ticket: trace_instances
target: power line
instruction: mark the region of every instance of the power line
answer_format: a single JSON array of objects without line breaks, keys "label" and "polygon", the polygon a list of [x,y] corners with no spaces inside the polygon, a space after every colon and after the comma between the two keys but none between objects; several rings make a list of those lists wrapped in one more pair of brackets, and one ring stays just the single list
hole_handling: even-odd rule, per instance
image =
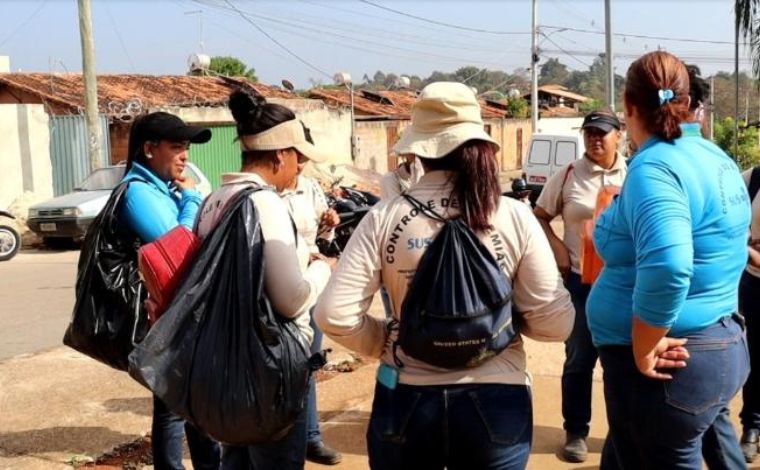
[{"label": "power line", "polygon": [[[708,40],[689,38],[682,38],[644,35],[640,34],[618,33],[613,33],[614,36],[644,39],[648,39],[666,41],[698,43],[715,44],[724,44],[733,45],[734,41],[726,41]],[[575,32],[591,34],[604,35],[605,33],[601,31],[592,30],[577,28],[562,26],[557,26],[543,25],[540,27],[545,28],[571,31]]]},{"label": "power line", "polygon": [[[291,23],[281,20],[270,18],[236,9],[237,13],[247,18],[251,16],[275,23],[284,25],[284,28],[273,26],[270,27],[277,31],[295,35],[301,38],[310,38],[316,41],[332,44],[351,49],[377,54],[408,59],[416,59],[421,55],[451,62],[492,65],[497,65],[492,61],[474,60],[470,58],[457,57],[402,47],[393,46],[386,43],[379,43],[363,39],[332,32]],[[376,47],[382,48],[382,51],[373,50],[363,47],[353,46],[351,43],[361,43]],[[352,41],[349,43],[325,40],[324,36],[331,36]],[[417,54],[414,56],[391,54],[385,51],[390,49],[408,53]],[[219,9],[228,10],[227,8],[219,5],[209,5]],[[318,34],[318,36],[310,36],[304,32],[311,31]],[[503,56],[511,51],[502,52]],[[293,28],[296,31],[292,31],[287,28]],[[515,54],[520,51],[514,51]]]},{"label": "power line", "polygon": [[376,8],[421,21],[442,26],[467,31],[482,33],[502,35],[530,35],[530,32],[517,32],[501,31],[472,28],[439,21],[411,14],[380,5],[368,0],[358,0],[359,2],[367,4]]},{"label": "power line", "polygon": [[10,32],[8,36],[0,42],[0,47],[6,44],[11,38],[28,24],[44,7],[47,3],[47,0],[43,0],[35,11],[21,23],[19,25],[17,28]]},{"label": "power line", "polygon": [[114,31],[121,46],[123,52],[133,72],[136,73],[136,68],[127,49],[124,41],[117,24],[114,19],[111,13],[108,3],[105,3],[105,10],[110,21],[112,25]]},{"label": "power line", "polygon": [[539,32],[545,39],[551,43],[561,51],[578,62],[590,68],[592,66],[577,57],[572,53],[564,49],[557,43],[543,32]]},{"label": "power line", "polygon": [[331,75],[315,66],[299,56],[269,34],[257,24],[240,11],[230,0],[225,0],[226,3],[232,8],[246,21],[256,28],[261,33],[292,56],[310,68],[327,77],[332,79]]}]

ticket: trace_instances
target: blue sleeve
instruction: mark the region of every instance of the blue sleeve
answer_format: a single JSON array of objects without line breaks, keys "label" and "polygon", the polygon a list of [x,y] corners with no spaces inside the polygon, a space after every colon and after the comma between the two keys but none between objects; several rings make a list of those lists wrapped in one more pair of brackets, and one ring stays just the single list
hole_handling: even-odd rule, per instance
[{"label": "blue sleeve", "polygon": [[181,192],[180,212],[178,220],[179,224],[183,225],[192,231],[194,228],[195,222],[202,203],[202,196],[198,191],[191,189],[186,189]]},{"label": "blue sleeve", "polygon": [[675,322],[683,306],[689,290],[693,271],[693,248],[692,225],[688,196],[680,185],[678,177],[673,170],[655,162],[647,162],[629,172],[624,187],[622,197],[625,217],[633,239],[636,255],[636,273],[633,297],[633,313],[646,323],[656,327],[670,328]]},{"label": "blue sleeve", "polygon": [[167,196],[151,189],[147,184],[140,182],[132,182],[128,188],[122,213],[126,224],[133,231],[146,243],[152,242],[180,224],[192,229],[200,205],[201,197],[196,191],[183,191],[179,217],[172,206],[174,202]]}]

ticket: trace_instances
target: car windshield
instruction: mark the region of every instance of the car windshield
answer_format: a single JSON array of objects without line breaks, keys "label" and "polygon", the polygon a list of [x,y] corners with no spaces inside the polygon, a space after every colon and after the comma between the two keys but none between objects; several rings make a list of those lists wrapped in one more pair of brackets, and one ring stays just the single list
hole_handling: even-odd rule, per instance
[{"label": "car windshield", "polygon": [[94,171],[75,189],[79,191],[87,191],[112,190],[122,179],[125,173],[125,168],[122,166],[117,166],[115,167],[103,168]]}]

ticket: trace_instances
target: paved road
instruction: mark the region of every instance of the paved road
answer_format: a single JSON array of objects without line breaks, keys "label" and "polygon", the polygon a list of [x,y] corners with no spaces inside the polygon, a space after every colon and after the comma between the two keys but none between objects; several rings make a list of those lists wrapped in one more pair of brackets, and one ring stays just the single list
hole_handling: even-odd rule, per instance
[{"label": "paved road", "polygon": [[74,287],[79,251],[68,251],[58,252],[29,250],[22,252],[10,261],[0,263],[0,361],[22,354],[37,352],[54,347],[60,346],[64,331],[69,321],[74,301]]}]

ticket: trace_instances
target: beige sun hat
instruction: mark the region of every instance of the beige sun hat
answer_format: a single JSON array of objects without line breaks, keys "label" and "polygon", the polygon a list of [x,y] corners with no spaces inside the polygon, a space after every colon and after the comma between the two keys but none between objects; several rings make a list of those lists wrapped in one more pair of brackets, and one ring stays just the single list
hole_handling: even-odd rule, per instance
[{"label": "beige sun hat", "polygon": [[500,146],[485,130],[478,101],[472,89],[464,84],[455,82],[433,82],[423,89],[412,109],[412,124],[404,130],[401,137],[393,148],[398,155],[412,154],[431,159],[444,157],[464,143],[471,140],[479,140],[491,143],[497,151]]},{"label": "beige sun hat", "polygon": [[290,148],[294,148],[300,153],[315,163],[321,163],[327,160],[327,155],[316,146],[308,141],[306,137],[307,130],[300,120],[294,119],[283,122],[258,134],[248,135],[244,135],[239,138],[241,150],[246,151],[257,151],[280,150]]}]

